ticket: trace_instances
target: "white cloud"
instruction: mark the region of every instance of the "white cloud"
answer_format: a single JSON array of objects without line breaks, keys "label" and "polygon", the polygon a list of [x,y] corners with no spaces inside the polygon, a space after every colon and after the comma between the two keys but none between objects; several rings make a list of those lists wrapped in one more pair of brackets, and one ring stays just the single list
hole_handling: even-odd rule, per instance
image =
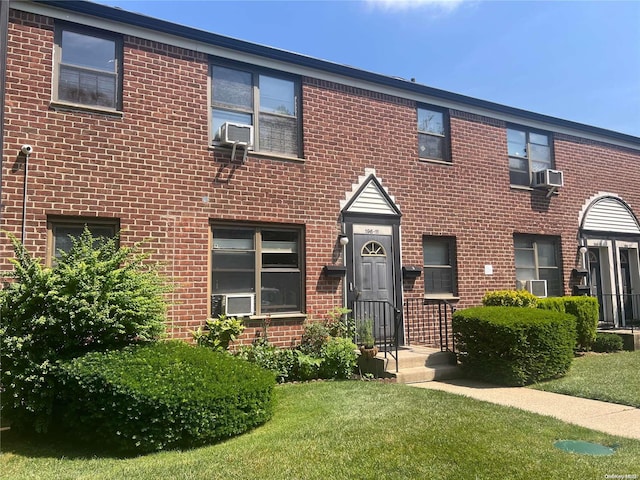
[{"label": "white cloud", "polygon": [[446,13],[451,12],[466,1],[464,0],[366,0],[366,3],[373,7],[382,9],[386,11],[403,11],[423,7],[428,7],[441,12]]}]

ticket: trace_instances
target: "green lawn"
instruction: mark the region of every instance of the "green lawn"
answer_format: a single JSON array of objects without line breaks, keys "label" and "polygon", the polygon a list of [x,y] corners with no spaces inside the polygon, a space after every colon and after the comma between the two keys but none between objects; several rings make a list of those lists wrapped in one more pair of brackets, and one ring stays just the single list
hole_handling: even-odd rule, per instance
[{"label": "green lawn", "polygon": [[640,351],[633,352],[621,352],[610,354],[590,354],[575,359],[567,376],[560,379],[533,385],[532,388],[580,397],[601,400],[640,408]]},{"label": "green lawn", "polygon": [[[276,387],[277,406],[274,418],[265,425],[247,434],[216,445],[185,451],[171,451],[135,458],[94,457],[87,449],[18,439],[15,432],[3,435],[0,462],[0,478],[9,479],[345,479],[563,479],[601,479],[608,475],[640,474],[640,441],[614,437],[563,423],[553,419],[445,393],[386,383],[349,381],[345,382],[319,382]],[[566,453],[553,448],[553,442],[560,439],[577,439],[619,446],[615,455],[607,457],[591,457]]]}]

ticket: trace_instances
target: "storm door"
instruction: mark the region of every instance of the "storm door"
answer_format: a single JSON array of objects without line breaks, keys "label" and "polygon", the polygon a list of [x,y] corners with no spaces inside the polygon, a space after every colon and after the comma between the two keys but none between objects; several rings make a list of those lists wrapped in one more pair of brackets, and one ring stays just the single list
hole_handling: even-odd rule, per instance
[{"label": "storm door", "polygon": [[355,313],[359,321],[370,317],[374,322],[374,332],[377,342],[391,338],[393,334],[394,310],[394,274],[392,250],[392,235],[354,234],[354,287]]},{"label": "storm door", "polygon": [[602,285],[601,270],[600,255],[599,248],[589,248],[588,250],[590,274],[591,295],[597,298],[599,306],[599,318],[601,321],[604,319]]}]

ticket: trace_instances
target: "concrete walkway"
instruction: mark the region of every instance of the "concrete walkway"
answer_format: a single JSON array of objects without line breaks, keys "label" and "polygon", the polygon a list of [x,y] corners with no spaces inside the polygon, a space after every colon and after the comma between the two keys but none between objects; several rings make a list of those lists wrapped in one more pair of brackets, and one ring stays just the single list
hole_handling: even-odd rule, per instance
[{"label": "concrete walkway", "polygon": [[461,395],[488,402],[517,408],[542,415],[554,417],[562,421],[595,430],[618,436],[640,440],[640,409],[627,406],[547,392],[521,387],[503,387],[470,380],[457,379],[440,382],[435,381],[410,384],[415,387],[439,390]]}]

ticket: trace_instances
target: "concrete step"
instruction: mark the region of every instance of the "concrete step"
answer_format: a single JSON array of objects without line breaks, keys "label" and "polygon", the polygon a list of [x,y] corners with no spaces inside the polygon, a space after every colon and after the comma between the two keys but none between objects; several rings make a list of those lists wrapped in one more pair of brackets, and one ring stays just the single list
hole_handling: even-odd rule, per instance
[{"label": "concrete step", "polygon": [[434,367],[416,367],[403,369],[396,373],[395,374],[397,383],[401,383],[408,384],[444,380],[458,378],[462,375],[460,369],[457,365],[439,365]]},{"label": "concrete step", "polygon": [[393,358],[387,358],[387,362],[385,366],[385,376],[395,377],[398,383],[415,383],[456,378],[461,376],[457,363],[455,355],[451,352],[443,352],[438,349],[425,347],[415,346],[413,347],[399,349],[398,354],[398,372],[395,371],[395,362]]}]

